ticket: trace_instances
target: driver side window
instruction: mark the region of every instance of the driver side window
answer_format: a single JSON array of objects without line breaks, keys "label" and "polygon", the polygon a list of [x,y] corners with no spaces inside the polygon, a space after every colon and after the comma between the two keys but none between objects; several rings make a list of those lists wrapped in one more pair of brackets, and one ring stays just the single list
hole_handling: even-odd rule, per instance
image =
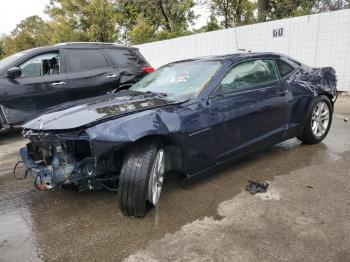
[{"label": "driver side window", "polygon": [[41,54],[31,58],[19,66],[21,68],[22,72],[21,77],[28,77],[39,76],[50,75],[59,74],[60,68],[60,64],[59,53],[57,52],[51,52],[49,53]]},{"label": "driver side window", "polygon": [[239,91],[247,89],[251,87],[266,83],[272,82],[278,80],[278,75],[277,70],[275,64],[273,60],[261,60],[257,60],[246,62],[239,64],[230,70],[223,79],[215,92],[226,92]]}]

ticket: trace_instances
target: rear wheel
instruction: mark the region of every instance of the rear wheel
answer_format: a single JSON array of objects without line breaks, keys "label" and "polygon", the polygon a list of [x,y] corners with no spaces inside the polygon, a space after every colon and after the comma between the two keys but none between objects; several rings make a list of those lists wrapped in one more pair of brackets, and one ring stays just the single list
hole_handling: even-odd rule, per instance
[{"label": "rear wheel", "polygon": [[147,141],[134,145],[128,152],[122,166],[119,183],[118,196],[122,212],[126,215],[131,216],[143,217],[149,209],[158,204],[164,179],[165,161],[165,152],[161,144],[156,141]]},{"label": "rear wheel", "polygon": [[303,133],[297,138],[305,143],[310,144],[316,144],[321,142],[325,138],[329,131],[331,125],[332,119],[332,105],[329,99],[325,96],[318,96],[313,100],[311,105],[307,113],[306,120],[304,126]]}]

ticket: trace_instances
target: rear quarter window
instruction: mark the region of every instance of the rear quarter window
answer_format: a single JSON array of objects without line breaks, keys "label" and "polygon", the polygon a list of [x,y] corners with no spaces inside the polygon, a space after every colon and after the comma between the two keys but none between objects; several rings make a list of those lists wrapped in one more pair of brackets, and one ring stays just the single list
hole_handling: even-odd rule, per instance
[{"label": "rear quarter window", "polygon": [[283,77],[291,73],[294,69],[294,67],[293,67],[287,63],[283,61],[278,59],[277,61],[276,59],[276,64],[280,73],[281,77]]},{"label": "rear quarter window", "polygon": [[107,54],[112,60],[115,65],[124,66],[131,66],[139,64],[146,64],[146,63],[143,59],[138,53],[137,51],[124,49],[111,48],[109,49],[104,49]]},{"label": "rear quarter window", "polygon": [[101,51],[97,49],[68,49],[67,52],[68,55],[68,59],[70,63],[71,71],[74,72],[86,71],[91,70],[105,68],[109,67],[108,61]]}]

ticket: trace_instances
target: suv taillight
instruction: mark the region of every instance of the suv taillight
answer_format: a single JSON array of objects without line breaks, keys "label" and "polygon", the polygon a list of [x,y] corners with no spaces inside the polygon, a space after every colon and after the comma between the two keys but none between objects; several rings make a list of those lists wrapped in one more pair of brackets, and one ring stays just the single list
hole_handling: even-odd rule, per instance
[{"label": "suv taillight", "polygon": [[152,67],[144,67],[143,70],[144,72],[149,74],[153,72],[154,72],[154,68]]}]

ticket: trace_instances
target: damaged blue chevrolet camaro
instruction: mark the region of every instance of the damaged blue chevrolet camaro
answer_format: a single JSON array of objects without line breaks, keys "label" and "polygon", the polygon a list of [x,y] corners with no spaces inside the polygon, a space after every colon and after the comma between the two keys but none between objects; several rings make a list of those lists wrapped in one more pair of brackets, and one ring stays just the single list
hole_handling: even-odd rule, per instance
[{"label": "damaged blue chevrolet camaro", "polygon": [[134,85],[128,90],[122,90],[116,93],[60,105],[24,125],[23,135],[31,141],[19,151],[22,161],[34,177],[34,185],[41,190],[52,190],[61,186],[73,188],[79,191],[88,190],[106,189],[117,192],[122,212],[130,216],[143,217],[149,209],[158,204],[165,175],[170,172],[184,175],[184,182],[205,173],[207,174],[219,165],[265,147],[296,137],[307,144],[315,144],[321,142],[326,136],[331,126],[334,103],[336,98],[336,76],[333,68],[311,68],[284,55],[272,53],[247,53],[222,56],[200,58],[171,63],[160,68]]}]

